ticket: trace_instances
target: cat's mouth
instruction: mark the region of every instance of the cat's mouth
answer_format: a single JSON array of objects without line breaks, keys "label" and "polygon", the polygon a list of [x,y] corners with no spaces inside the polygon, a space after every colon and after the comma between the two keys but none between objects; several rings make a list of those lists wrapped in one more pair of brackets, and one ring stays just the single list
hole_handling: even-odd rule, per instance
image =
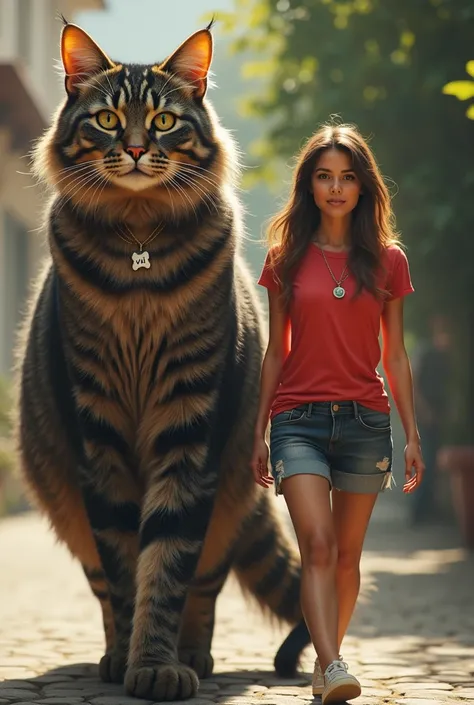
[{"label": "cat's mouth", "polygon": [[160,183],[163,179],[163,169],[158,174],[156,171],[146,167],[144,168],[139,164],[137,164],[125,171],[115,173],[113,179],[118,186],[123,187],[132,191],[138,191],[145,190]]}]

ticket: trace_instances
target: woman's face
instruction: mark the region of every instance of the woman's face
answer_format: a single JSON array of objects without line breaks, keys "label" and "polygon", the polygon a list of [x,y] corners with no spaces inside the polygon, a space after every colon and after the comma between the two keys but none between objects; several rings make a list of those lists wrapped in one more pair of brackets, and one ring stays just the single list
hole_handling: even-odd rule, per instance
[{"label": "woman's face", "polygon": [[333,148],[324,150],[315,165],[311,180],[311,188],[315,203],[322,213],[333,218],[344,217],[351,213],[357,204],[361,193],[361,183],[353,169],[350,156],[344,151]]}]

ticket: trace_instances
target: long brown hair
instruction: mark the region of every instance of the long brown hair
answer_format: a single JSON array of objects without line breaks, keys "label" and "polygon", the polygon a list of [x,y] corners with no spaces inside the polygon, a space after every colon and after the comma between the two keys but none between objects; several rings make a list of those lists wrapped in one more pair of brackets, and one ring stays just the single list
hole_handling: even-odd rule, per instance
[{"label": "long brown hair", "polygon": [[394,229],[394,220],[389,193],[371,150],[357,128],[351,125],[336,125],[325,125],[310,138],[297,156],[289,199],[280,212],[270,220],[267,234],[271,255],[271,263],[281,284],[283,300],[287,305],[291,298],[293,277],[320,223],[320,212],[314,201],[311,185],[311,178],[315,167],[322,153],[330,148],[340,150],[348,154],[351,159],[353,168],[361,183],[363,193],[352,213],[351,234],[351,244],[348,262],[357,284],[356,294],[365,289],[378,297],[382,293],[377,286],[377,274],[381,270],[383,250],[389,245],[398,241]]}]

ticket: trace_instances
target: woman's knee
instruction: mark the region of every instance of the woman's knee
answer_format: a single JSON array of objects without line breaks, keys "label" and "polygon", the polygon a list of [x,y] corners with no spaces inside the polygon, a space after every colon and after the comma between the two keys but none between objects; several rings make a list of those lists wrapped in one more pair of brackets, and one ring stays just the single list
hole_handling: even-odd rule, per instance
[{"label": "woman's knee", "polygon": [[309,566],[323,568],[335,567],[337,563],[337,545],[335,536],[330,530],[319,530],[311,531],[303,542],[302,551],[302,560],[303,566]]},{"label": "woman's knee", "polygon": [[360,565],[361,555],[360,551],[346,550],[339,548],[338,552],[337,561],[337,567],[338,571],[348,573],[353,573],[358,574],[360,571]]}]

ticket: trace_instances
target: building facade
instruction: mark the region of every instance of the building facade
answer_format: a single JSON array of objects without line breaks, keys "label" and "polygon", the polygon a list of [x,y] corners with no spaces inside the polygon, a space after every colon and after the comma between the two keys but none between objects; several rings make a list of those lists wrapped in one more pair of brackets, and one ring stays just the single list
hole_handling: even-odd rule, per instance
[{"label": "building facade", "polygon": [[60,18],[61,14],[73,22],[75,13],[85,10],[104,9],[105,0],[0,0],[0,287],[0,376],[10,377],[17,329],[25,309],[32,281],[46,254],[44,238],[40,230],[45,195],[29,174],[30,163],[29,154],[33,143],[49,124],[53,113],[64,94],[63,81],[57,68],[59,64],[59,41],[62,24]]}]

